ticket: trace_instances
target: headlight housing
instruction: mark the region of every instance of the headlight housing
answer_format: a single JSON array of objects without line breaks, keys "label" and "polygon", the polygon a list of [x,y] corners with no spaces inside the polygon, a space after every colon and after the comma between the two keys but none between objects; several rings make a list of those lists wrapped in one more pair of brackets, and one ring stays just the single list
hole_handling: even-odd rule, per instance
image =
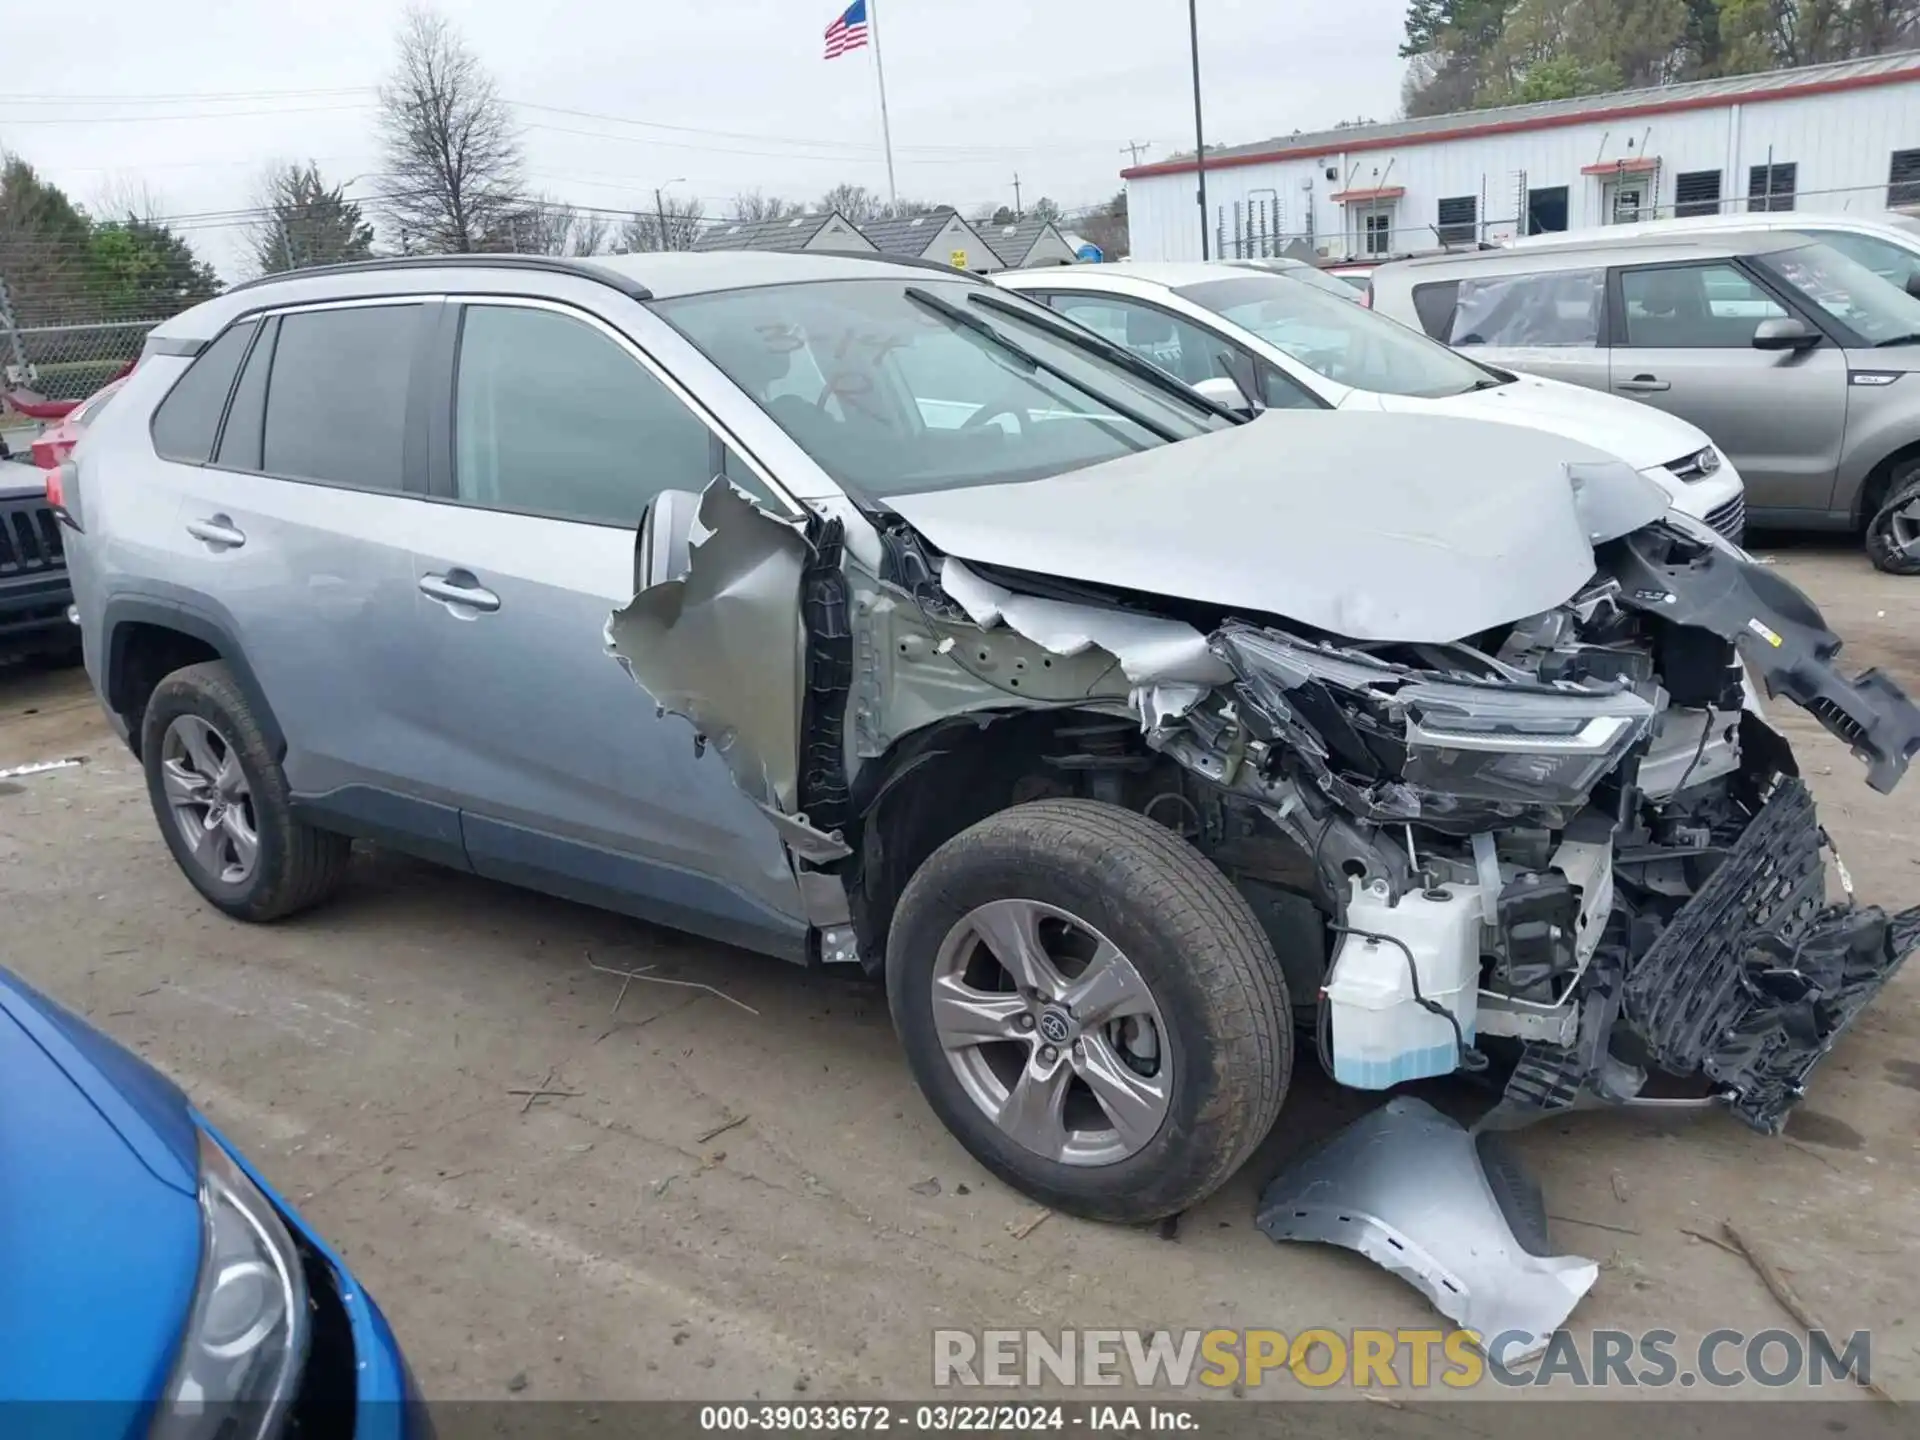
[{"label": "headlight housing", "polygon": [[1722,458],[1714,446],[1709,445],[1697,451],[1671,463],[1665,468],[1676,478],[1687,484],[1709,477],[1722,467]]},{"label": "headlight housing", "polygon": [[196,1292],[173,1370],[149,1435],[155,1440],[265,1440],[281,1430],[305,1361],[308,1343],[308,1294],[299,1254],[272,1204],[214,1139],[202,1130],[199,1137],[199,1198],[202,1228],[202,1251]]},{"label": "headlight housing", "polygon": [[1466,798],[1525,804],[1577,805],[1647,731],[1654,713],[1653,705],[1632,692],[1592,693],[1504,690],[1438,683],[1407,686],[1396,698],[1405,709],[1406,781],[1419,787]]}]

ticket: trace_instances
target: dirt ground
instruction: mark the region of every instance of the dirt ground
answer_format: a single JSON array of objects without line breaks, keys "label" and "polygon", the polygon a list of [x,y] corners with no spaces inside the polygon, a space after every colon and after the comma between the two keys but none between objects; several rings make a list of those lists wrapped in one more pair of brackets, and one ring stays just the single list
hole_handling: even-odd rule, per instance
[{"label": "dirt ground", "polygon": [[[87,764],[0,783],[0,956],[12,967],[169,1073],[340,1249],[389,1314],[429,1397],[800,1398],[929,1394],[932,1327],[1418,1327],[1440,1323],[1417,1292],[1345,1250],[1271,1244],[1250,1223],[1257,1189],[1290,1155],[1369,1103],[1333,1089],[1304,1048],[1287,1110],[1264,1148],[1220,1195],[1182,1220],[1176,1238],[1049,1217],[990,1178],[945,1134],[909,1082],[880,991],[376,851],[357,856],[352,883],[334,904],[284,925],[250,929],[200,902],[159,841],[137,766],[106,729],[79,669],[0,672],[0,767],[73,755]],[[1920,966],[1911,966],[1825,1062],[1785,1138],[1761,1138],[1724,1115],[1582,1114],[1518,1137],[1548,1196],[1558,1245],[1604,1264],[1572,1328],[1756,1331],[1792,1323],[1742,1259],[1683,1233],[1728,1218],[1768,1249],[1827,1328],[1873,1332],[1875,1376],[1893,1393],[1919,1400]],[[1843,749],[1784,701],[1770,711],[1792,740],[1862,897],[1893,909],[1920,903],[1920,775],[1882,798]],[[1776,560],[1824,606],[1855,667],[1876,664],[1920,690],[1920,582],[1877,575],[1853,551],[1800,546]],[[684,984],[623,986],[589,962]],[[558,1090],[529,1104],[510,1090]]]}]

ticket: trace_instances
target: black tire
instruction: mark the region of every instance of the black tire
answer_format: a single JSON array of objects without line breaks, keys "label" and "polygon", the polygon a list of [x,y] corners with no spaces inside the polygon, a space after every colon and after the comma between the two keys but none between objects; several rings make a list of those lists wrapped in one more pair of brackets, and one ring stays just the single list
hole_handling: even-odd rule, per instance
[{"label": "black tire", "polygon": [[1893,518],[1896,512],[1920,499],[1920,467],[1909,465],[1895,475],[1887,497],[1868,522],[1865,538],[1866,552],[1876,568],[1886,573],[1905,576],[1920,575],[1920,555],[1902,549],[1893,531]]},{"label": "black tire", "polygon": [[[310,907],[331,896],[345,877],[352,844],[347,837],[315,829],[294,818],[284,772],[274,758],[248,702],[225,663],[216,661],[185,666],[162,679],[147,702],[143,718],[141,752],[150,798],[161,832],[183,873],[210,903],[233,917],[252,922],[274,921]],[[225,883],[193,858],[165,795],[162,765],[163,737],[181,715],[200,716],[230,746],[248,785],[259,854],[250,874],[240,883]]]},{"label": "black tire", "polygon": [[[1291,1012],[1281,967],[1252,910],[1223,874],[1182,838],[1140,814],[1089,800],[1043,800],[996,813],[947,842],[918,869],[905,891],[891,926],[886,963],[890,1007],[917,1083],[942,1121],[985,1167],[1014,1188],[1061,1212],[1104,1221],[1145,1224],[1188,1209],[1221,1187],[1270,1131],[1281,1109],[1292,1066]],[[1150,989],[1166,1026],[1165,1042],[1174,1067],[1167,1118],[1143,1148],[1108,1165],[1071,1165],[1047,1158],[1010,1139],[966,1092],[946,1058],[935,1025],[931,981],[944,937],[975,907],[1000,899],[1028,899],[1059,907],[1084,920],[1120,947]]]}]

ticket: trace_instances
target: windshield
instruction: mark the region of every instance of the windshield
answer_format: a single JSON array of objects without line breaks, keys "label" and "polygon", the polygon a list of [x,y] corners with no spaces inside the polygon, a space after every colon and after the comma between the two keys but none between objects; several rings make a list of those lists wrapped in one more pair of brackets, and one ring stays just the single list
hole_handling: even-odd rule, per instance
[{"label": "windshield", "polygon": [[1488,371],[1413,330],[1357,304],[1346,296],[1329,293],[1286,276],[1252,274],[1176,288],[1176,293],[1264,339],[1323,376],[1343,384],[1374,393],[1430,398],[1452,396],[1502,383]]},{"label": "windshield", "polygon": [[[874,497],[1040,478],[1128,455],[1231,424],[1202,405],[1139,378],[1089,348],[1051,335],[1044,324],[1061,324],[1042,310],[1036,324],[969,300],[985,287],[917,273],[909,278],[804,283],[701,294],[655,303],[654,308],[706,354],[836,481]],[[1005,308],[1033,308],[1003,292],[993,292]]]},{"label": "windshield", "polygon": [[1753,256],[1753,263],[1798,293],[1868,345],[1920,341],[1920,302],[1861,264],[1824,243],[1814,243],[1788,250]]}]

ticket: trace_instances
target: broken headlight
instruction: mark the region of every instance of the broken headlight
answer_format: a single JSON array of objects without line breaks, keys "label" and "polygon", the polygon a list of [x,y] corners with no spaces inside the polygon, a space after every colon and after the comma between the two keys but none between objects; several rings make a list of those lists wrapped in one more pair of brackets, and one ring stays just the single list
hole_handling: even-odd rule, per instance
[{"label": "broken headlight", "polygon": [[1604,693],[1552,692],[1432,683],[1408,686],[1395,697],[1405,711],[1406,782],[1427,790],[1467,798],[1532,805],[1578,805],[1648,730],[1654,711],[1651,704],[1627,690]]}]

